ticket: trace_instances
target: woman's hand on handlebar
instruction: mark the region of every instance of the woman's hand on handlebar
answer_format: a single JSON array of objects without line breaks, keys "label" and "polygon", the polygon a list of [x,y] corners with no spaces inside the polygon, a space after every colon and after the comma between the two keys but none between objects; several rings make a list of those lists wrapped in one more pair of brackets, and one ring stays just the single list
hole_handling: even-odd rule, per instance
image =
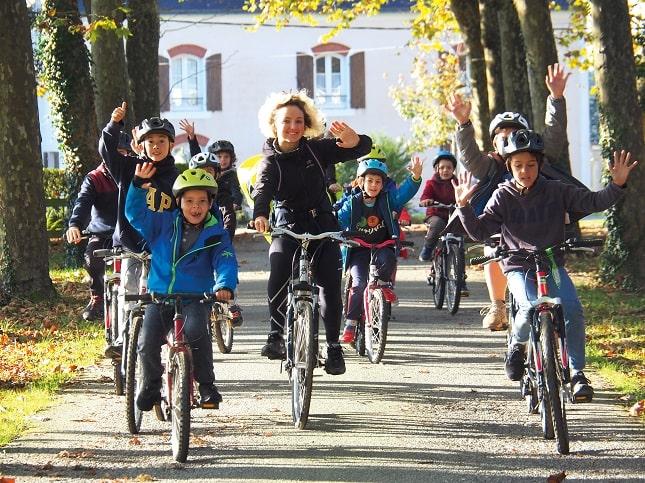
[{"label": "woman's hand on handlebar", "polygon": [[268,220],[266,217],[262,216],[257,216],[254,221],[254,225],[255,229],[259,232],[264,233],[268,230],[269,225]]}]

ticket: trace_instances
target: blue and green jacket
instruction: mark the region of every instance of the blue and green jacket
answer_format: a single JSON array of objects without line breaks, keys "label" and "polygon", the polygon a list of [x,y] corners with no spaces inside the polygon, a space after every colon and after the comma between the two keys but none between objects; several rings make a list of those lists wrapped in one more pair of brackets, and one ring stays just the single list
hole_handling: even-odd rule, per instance
[{"label": "blue and green jacket", "polygon": [[[398,188],[392,180],[388,179],[385,184],[383,189],[376,198],[375,205],[377,211],[383,220],[389,237],[394,238],[398,238],[400,233],[400,228],[397,220],[394,216],[394,213],[398,214],[402,210],[406,203],[412,199],[419,189],[421,185],[421,178],[417,181],[413,180],[409,175]],[[354,231],[358,223],[362,220],[364,211],[363,192],[358,191],[349,196],[345,197],[337,213],[340,226],[344,230]],[[344,257],[345,263],[350,258],[351,248]]]},{"label": "blue and green jacket", "polygon": [[146,201],[147,190],[131,185],[127,195],[125,213],[129,222],[142,236],[146,241],[152,254],[150,274],[148,280],[148,289],[153,292],[164,294],[177,293],[209,293],[225,288],[234,291],[238,282],[238,266],[234,250],[227,232],[218,218],[209,213],[205,221],[203,230],[191,248],[184,255],[179,256],[183,227],[183,217],[180,209],[169,210],[162,212],[154,212],[148,209]]}]

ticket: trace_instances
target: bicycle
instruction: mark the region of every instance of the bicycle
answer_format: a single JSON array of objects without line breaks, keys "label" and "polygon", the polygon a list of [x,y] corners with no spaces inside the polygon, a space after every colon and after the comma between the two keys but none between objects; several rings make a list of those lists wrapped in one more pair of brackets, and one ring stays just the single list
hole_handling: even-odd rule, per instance
[{"label": "bicycle", "polygon": [[[443,309],[444,299],[451,315],[455,315],[459,309],[460,302],[465,285],[465,246],[464,237],[459,234],[447,233],[440,237],[432,255],[428,284],[432,287],[433,301],[436,309]],[[448,205],[435,202],[428,207],[444,208],[454,210],[455,204]]]},{"label": "bicycle", "polygon": [[[379,279],[375,258],[376,251],[381,248],[395,246],[398,239],[390,239],[378,244],[365,243],[361,238],[349,238],[361,247],[370,249],[369,281],[363,295],[364,316],[357,324],[354,344],[357,352],[361,356],[367,354],[369,361],[376,364],[382,360],[386,345],[388,324],[391,317],[391,306],[399,301],[393,289],[395,274],[393,274],[392,280],[383,281]],[[347,304],[351,287],[351,275],[347,273],[344,298],[344,315],[346,318]],[[402,246],[410,247],[414,245],[413,242],[399,241]]]},{"label": "bicycle", "polygon": [[[590,239],[586,240],[570,240],[542,250],[517,249],[512,250],[499,246],[493,256],[476,257],[470,260],[471,265],[494,262],[512,256],[519,256],[534,263],[537,283],[537,299],[532,301],[529,342],[527,348],[525,372],[520,384],[521,394],[526,399],[529,413],[540,413],[544,439],[557,439],[557,451],[561,454],[569,454],[569,438],[565,404],[567,400],[573,403],[583,401],[575,401],[572,395],[564,316],[560,297],[551,298],[548,294],[547,278],[549,274],[549,262],[555,252],[592,251],[591,247],[602,246],[603,240]],[[515,304],[512,300],[509,315],[515,316]]]},{"label": "bicycle", "polygon": [[285,228],[272,227],[272,236],[285,235],[300,243],[300,253],[297,277],[291,277],[288,286],[286,321],[286,361],[285,365],[291,385],[292,395],[292,417],[294,426],[300,429],[304,429],[308,420],[312,391],[313,375],[314,367],[323,365],[319,353],[318,334],[319,306],[318,302],[319,290],[317,286],[313,284],[311,269],[311,258],[308,253],[308,248],[311,241],[316,240],[331,240],[347,246],[357,246],[357,244],[344,238],[344,232],[325,232],[315,235],[307,233],[299,234]]},{"label": "bicycle", "polygon": [[[125,296],[125,301],[138,301],[140,307],[150,303],[173,303],[175,312],[172,325],[167,333],[166,342],[161,349],[161,359],[164,370],[162,377],[161,402],[154,406],[155,416],[161,421],[169,421],[171,425],[171,435],[170,439],[173,457],[178,462],[185,462],[188,456],[190,432],[190,411],[195,408],[214,409],[219,409],[219,403],[214,403],[207,406],[199,403],[196,394],[197,385],[194,379],[193,370],[192,353],[189,343],[184,336],[184,328],[183,301],[190,300],[202,303],[217,303],[214,294],[179,293],[165,294],[146,293]],[[137,358],[136,373],[140,375],[140,362]],[[134,325],[140,328],[141,323]],[[136,381],[142,380],[137,376]]]},{"label": "bicycle", "polygon": [[231,314],[231,302],[214,302],[211,318],[211,324],[213,336],[220,352],[224,354],[230,353],[232,349],[235,328],[240,327],[242,323],[241,308],[236,307],[237,314]]}]

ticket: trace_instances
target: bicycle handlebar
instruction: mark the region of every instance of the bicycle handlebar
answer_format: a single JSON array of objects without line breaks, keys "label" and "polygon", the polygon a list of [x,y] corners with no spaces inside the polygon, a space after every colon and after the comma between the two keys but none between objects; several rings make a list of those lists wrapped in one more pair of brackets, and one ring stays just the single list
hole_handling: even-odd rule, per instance
[{"label": "bicycle handlebar", "polygon": [[211,302],[215,301],[216,294],[212,293],[204,293],[200,294],[192,293],[183,293],[161,294],[153,292],[146,292],[148,293],[136,294],[126,294],[124,297],[124,301],[156,302],[161,300],[172,299],[198,300],[206,302]]},{"label": "bicycle handlebar", "polygon": [[335,241],[343,243],[346,243],[351,240],[346,240],[346,232],[340,231],[336,231],[324,232],[316,235],[308,233],[299,234],[285,228],[277,227],[273,227],[271,230],[271,234],[283,234],[291,237],[298,240],[321,240],[327,238],[331,239]]},{"label": "bicycle handlebar", "polygon": [[432,208],[441,208],[450,209],[455,208],[456,204],[446,204],[435,202],[429,205],[424,205],[420,203],[419,202],[419,207]]}]

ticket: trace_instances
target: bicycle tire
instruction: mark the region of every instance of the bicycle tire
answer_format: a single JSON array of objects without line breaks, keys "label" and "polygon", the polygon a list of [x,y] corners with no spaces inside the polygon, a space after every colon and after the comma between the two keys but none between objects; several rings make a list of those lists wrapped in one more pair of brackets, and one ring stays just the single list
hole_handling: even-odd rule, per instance
[{"label": "bicycle tire", "polygon": [[126,370],[126,382],[125,386],[126,406],[126,414],[128,429],[131,434],[139,434],[143,416],[143,412],[136,407],[136,396],[138,391],[141,378],[141,365],[137,351],[138,338],[144,318],[140,315],[135,315],[131,321],[126,356],[127,363]]},{"label": "bicycle tire", "polygon": [[312,302],[303,300],[296,300],[293,312],[293,333],[292,337],[293,345],[293,366],[291,370],[292,394],[292,416],[295,428],[305,429],[308,419],[312,392],[314,368],[317,362],[318,347],[314,347],[314,314]]},{"label": "bicycle tire", "polygon": [[557,451],[561,454],[569,454],[569,439],[564,400],[561,396],[561,389],[560,380],[558,376],[558,369],[557,351],[555,345],[554,333],[552,315],[550,312],[543,312],[539,314],[541,330],[540,341],[544,362],[544,374],[546,385],[545,397],[550,408],[555,436],[557,441]]},{"label": "bicycle tire", "polygon": [[445,280],[443,272],[443,257],[441,253],[439,255],[435,255],[432,260],[434,271],[434,277],[432,287],[433,301],[436,309],[439,310],[443,308],[445,293]]},{"label": "bicycle tire", "polygon": [[342,320],[347,320],[347,315],[349,296],[349,292],[351,288],[352,282],[352,278],[350,273],[348,269],[345,274],[345,278],[343,290],[342,295]]},{"label": "bicycle tire", "polygon": [[366,345],[366,350],[369,361],[374,364],[378,364],[382,359],[385,350],[387,339],[387,332],[389,317],[388,302],[386,301],[382,290],[377,288],[371,292],[370,297],[368,310],[370,310],[371,320],[371,324],[365,326],[365,334],[366,342],[369,341]]},{"label": "bicycle tire", "polygon": [[221,316],[214,311],[212,315],[215,319],[213,322],[213,335],[216,341],[219,351],[224,354],[227,354],[231,352],[234,338],[234,330],[227,316]]},{"label": "bicycle tire", "polygon": [[366,354],[365,329],[365,325],[364,321],[358,321],[356,328],[355,342],[356,350],[357,354],[362,357]]},{"label": "bicycle tire", "polygon": [[109,288],[109,310],[110,330],[108,344],[113,345],[119,337],[119,315],[118,292],[118,284],[112,283]]},{"label": "bicycle tire", "polygon": [[464,282],[464,255],[459,246],[451,242],[448,246],[448,250],[446,262],[446,273],[445,282],[446,286],[445,290],[446,306],[451,315],[455,315],[459,309],[460,300]]},{"label": "bicycle tire", "polygon": [[174,354],[170,369],[172,382],[172,393],[170,396],[172,399],[171,422],[171,443],[173,458],[178,462],[185,462],[188,456],[190,432],[191,386],[189,363],[187,353],[183,351],[179,351]]},{"label": "bicycle tire", "polygon": [[124,378],[121,369],[121,363],[117,360],[112,360],[113,369],[113,373],[114,389],[115,395],[119,396],[123,396],[125,388]]}]

